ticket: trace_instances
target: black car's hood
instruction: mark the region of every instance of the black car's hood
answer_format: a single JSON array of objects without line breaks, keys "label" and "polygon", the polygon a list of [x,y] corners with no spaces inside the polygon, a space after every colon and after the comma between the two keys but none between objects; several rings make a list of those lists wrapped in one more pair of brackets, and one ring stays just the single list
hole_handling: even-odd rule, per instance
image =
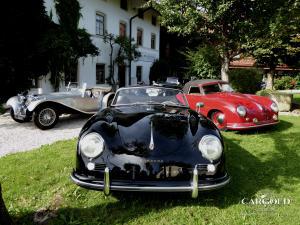
[{"label": "black car's hood", "polygon": [[[160,149],[160,154],[168,154],[171,152],[176,152],[181,146],[186,144],[185,141],[187,134],[189,131],[189,121],[190,115],[187,109],[173,109],[174,110],[168,111],[165,109],[155,109],[151,112],[143,111],[137,112],[129,118],[124,119],[122,113],[115,117],[117,124],[120,137],[122,143],[127,150],[143,155],[155,150]],[[128,119],[132,122],[128,127]],[[152,147],[149,145],[152,144]]]},{"label": "black car's hood", "polygon": [[[182,153],[189,149],[197,149],[198,142],[203,134],[211,133],[219,135],[211,121],[210,121],[187,108],[141,105],[131,106],[114,107],[101,111],[90,120],[83,129],[82,134],[86,128],[90,127],[87,132],[95,131],[101,134],[105,140],[107,146],[113,154],[125,154],[138,156],[147,158],[151,157],[160,158],[169,155],[182,157]],[[153,148],[149,147],[152,142]]]}]

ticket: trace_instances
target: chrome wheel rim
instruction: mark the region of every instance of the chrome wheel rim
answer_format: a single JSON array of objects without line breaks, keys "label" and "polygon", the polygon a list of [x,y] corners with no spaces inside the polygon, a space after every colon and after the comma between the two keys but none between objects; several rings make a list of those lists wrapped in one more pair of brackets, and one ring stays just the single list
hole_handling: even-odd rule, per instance
[{"label": "chrome wheel rim", "polygon": [[56,118],[56,114],[54,110],[50,108],[46,108],[42,110],[41,110],[39,114],[39,121],[41,125],[46,126],[50,126],[55,122]]},{"label": "chrome wheel rim", "polygon": [[226,121],[225,121],[226,119],[224,114],[220,112],[215,112],[217,113],[213,113],[212,118],[213,123],[220,129],[223,129],[225,127]]}]

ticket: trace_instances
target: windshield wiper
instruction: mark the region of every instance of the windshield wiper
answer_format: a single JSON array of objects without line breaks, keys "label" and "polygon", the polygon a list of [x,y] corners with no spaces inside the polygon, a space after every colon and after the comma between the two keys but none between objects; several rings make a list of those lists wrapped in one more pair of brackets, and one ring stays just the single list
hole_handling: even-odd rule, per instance
[{"label": "windshield wiper", "polygon": [[167,106],[170,107],[187,108],[189,107],[187,106],[181,105],[174,103],[170,104],[166,103],[161,103],[162,106],[167,107]]}]

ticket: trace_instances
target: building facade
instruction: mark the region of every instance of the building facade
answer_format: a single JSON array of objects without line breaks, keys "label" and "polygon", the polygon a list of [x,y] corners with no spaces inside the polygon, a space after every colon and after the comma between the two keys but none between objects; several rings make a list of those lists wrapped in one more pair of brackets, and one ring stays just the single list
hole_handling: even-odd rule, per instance
[{"label": "building facade", "polygon": [[[142,54],[139,58],[131,62],[131,68],[128,61],[125,66],[114,65],[114,77],[117,82],[119,87],[134,85],[140,82],[149,83],[149,76],[150,68],[155,60],[159,59],[160,31],[160,26],[157,19],[158,13],[152,9],[147,10],[144,14],[140,13],[142,11],[141,6],[147,1],[139,0],[78,0],[80,4],[82,16],[80,20],[79,27],[85,29],[92,37],[92,42],[100,49],[100,54],[96,57],[89,57],[80,59],[78,63],[77,74],[72,75],[61,84],[60,90],[65,89],[65,83],[70,81],[77,82],[80,86],[86,83],[88,87],[95,86],[108,86],[107,78],[109,77],[110,61],[110,48],[109,44],[104,42],[104,34],[112,34],[116,36],[121,35],[126,35],[129,39],[130,33],[133,40],[132,44],[138,44],[138,51]],[[55,10],[54,0],[45,0],[46,11],[52,14],[52,18],[54,22],[58,21]],[[53,90],[48,79],[50,77],[45,77],[38,81],[38,86],[44,92],[49,92]],[[114,46],[113,59],[117,56],[118,46]],[[131,21],[131,33],[130,31],[130,20]]]}]

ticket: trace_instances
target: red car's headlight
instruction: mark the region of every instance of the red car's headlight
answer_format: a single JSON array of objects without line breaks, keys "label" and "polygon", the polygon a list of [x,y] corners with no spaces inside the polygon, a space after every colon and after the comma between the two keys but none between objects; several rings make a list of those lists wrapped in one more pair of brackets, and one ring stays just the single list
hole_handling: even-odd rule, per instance
[{"label": "red car's headlight", "polygon": [[246,116],[246,112],[247,112],[245,107],[243,106],[238,106],[236,110],[238,114],[242,117],[245,117]]},{"label": "red car's headlight", "polygon": [[273,101],[270,107],[271,108],[273,112],[277,113],[279,110],[278,105],[274,102]]}]

